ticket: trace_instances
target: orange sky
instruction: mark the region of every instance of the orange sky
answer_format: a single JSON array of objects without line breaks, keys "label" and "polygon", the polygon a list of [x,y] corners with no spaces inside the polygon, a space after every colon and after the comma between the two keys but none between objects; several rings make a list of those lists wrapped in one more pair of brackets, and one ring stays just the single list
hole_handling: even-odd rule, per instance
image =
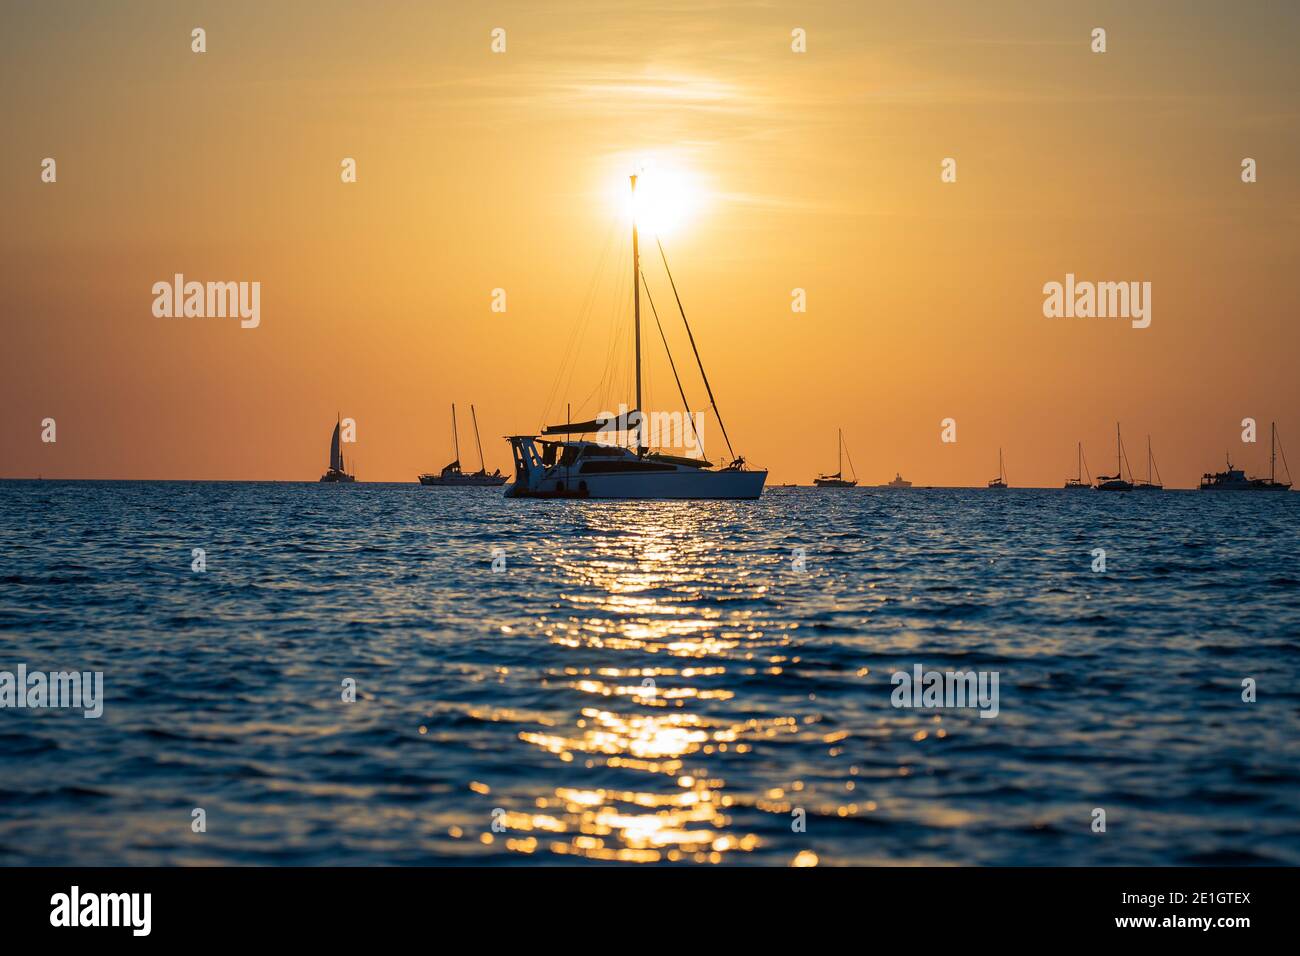
[{"label": "orange sky", "polygon": [[[591,292],[573,374],[562,381],[549,418],[594,413],[631,396],[617,394],[631,323],[623,176],[637,163],[686,176],[700,192],[693,213],[663,239],[734,444],[779,483],[834,469],[835,429],[842,425],[863,483],[885,482],[898,469],[918,484],[977,485],[993,475],[1002,445],[1012,484],[1057,486],[1073,470],[1075,441],[1083,440],[1094,475],[1112,453],[1114,421],[1121,419],[1134,466],[1150,431],[1165,482],[1188,487],[1231,448],[1238,465],[1267,470],[1267,422],[1274,417],[1300,462],[1297,259],[1300,200],[1300,9],[1289,3],[615,3],[48,3],[6,6],[0,33],[7,147],[0,153],[3,380],[0,384],[0,477],[317,479],[336,412],[357,420],[359,441],[348,450],[363,480],[410,480],[451,460],[448,404],[476,404],[491,467],[509,465],[503,434],[537,429]],[[1085,280],[1152,282],[1152,327],[1140,331],[1117,319],[1044,319],[1042,286],[1070,272]],[[179,272],[196,281],[261,281],[261,326],[245,330],[232,320],[154,318],[152,285]],[[693,407],[707,407],[662,271],[644,263]],[[648,409],[679,407],[653,324],[646,330]],[[1264,445],[1242,448],[1239,421],[1258,418]],[[958,420],[958,443],[939,443],[942,418]],[[1241,183],[1241,158],[1258,160],[1259,182]],[[357,158],[358,183],[340,182],[342,158]],[[1106,27],[1108,52],[1090,52],[1092,27]],[[942,158],[957,159],[958,182],[940,183]],[[192,27],[206,28],[208,52],[190,52]],[[808,53],[790,51],[792,28],[807,29]],[[41,183],[42,158],[56,158],[58,183]],[[793,288],[807,289],[808,313],[790,312]],[[490,30],[507,29],[507,52],[492,54]],[[58,443],[41,443],[43,418],[57,420]],[[721,439],[711,418],[704,439],[716,461]],[[507,313],[490,312],[492,289],[506,289]]]}]

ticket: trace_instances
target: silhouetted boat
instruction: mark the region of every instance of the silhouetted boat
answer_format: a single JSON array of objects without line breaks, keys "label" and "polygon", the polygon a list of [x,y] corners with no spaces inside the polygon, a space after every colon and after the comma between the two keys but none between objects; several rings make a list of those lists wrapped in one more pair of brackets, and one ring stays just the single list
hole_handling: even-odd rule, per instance
[{"label": "silhouetted boat", "polygon": [[912,486],[912,482],[901,478],[901,473],[897,472],[895,478],[889,482],[878,486],[883,489],[910,489]]},{"label": "silhouetted boat", "polygon": [[337,483],[355,483],[355,476],[347,473],[345,467],[344,459],[341,452],[341,418],[336,421],[336,426],[332,434],[330,449],[330,459],[328,471],[319,480],[320,482]]},{"label": "silhouetted boat", "polygon": [[820,475],[814,479],[814,486],[825,488],[851,488],[857,485],[856,473],[849,455],[850,467],[854,477],[850,480],[842,477],[842,464],[846,449],[842,435],[842,430],[837,430],[837,449],[838,461],[837,472],[831,475]]},{"label": "silhouetted boat", "polygon": [[1063,488],[1067,490],[1091,490],[1091,479],[1090,474],[1087,482],[1083,481],[1085,466],[1081,442],[1078,442],[1078,467],[1077,476],[1066,480]]},{"label": "silhouetted boat", "polygon": [[[1213,474],[1205,473],[1199,486],[1200,490],[1284,491],[1288,491],[1292,485],[1290,481],[1280,482],[1276,480],[1276,456],[1278,444],[1274,422],[1271,429],[1270,478],[1248,478],[1243,471],[1233,468],[1230,459],[1227,459],[1227,471]],[[1291,477],[1283,451],[1283,462],[1289,479]]]},{"label": "silhouetted boat", "polygon": [[[1142,491],[1157,490],[1163,490],[1162,480],[1153,482],[1152,477],[1152,472],[1154,464],[1150,441],[1150,436],[1148,436],[1148,462],[1147,477],[1145,481],[1139,480],[1134,483],[1134,490]],[[1160,478],[1158,470],[1158,466],[1154,468],[1156,478]]]},{"label": "silhouetted boat", "polygon": [[987,486],[989,489],[998,490],[1006,489],[1008,486],[1005,479],[1005,474],[1002,450],[1000,447],[999,452],[999,475],[994,479],[988,481]]},{"label": "silhouetted boat", "polygon": [[[633,311],[635,352],[635,405],[633,410],[584,422],[543,427],[542,435],[599,433],[603,440],[541,440],[535,435],[509,435],[515,469],[514,481],[505,489],[506,497],[628,499],[755,499],[761,495],[768,471],[747,469],[744,458],[735,454],[723,423],[661,244],[659,250],[715,416],[732,457],[729,466],[715,469],[709,461],[654,452],[645,445],[644,417],[642,411],[641,288],[642,277],[637,226],[634,214],[632,228]],[[669,359],[692,429],[694,424],[669,350]],[[629,434],[636,447],[623,447],[612,438],[619,433]],[[631,176],[631,190],[635,201],[637,176]],[[658,317],[647,289],[647,299],[658,325]],[[667,351],[667,340],[660,325],[660,333]]]},{"label": "silhouetted boat", "polygon": [[478,486],[496,487],[505,484],[506,477],[497,470],[490,474],[486,472],[474,406],[470,406],[480,461],[480,469],[473,473],[466,473],[462,471],[459,458],[458,433],[455,406],[453,402],[452,407],[453,442],[456,458],[437,475],[425,473],[419,476],[420,484],[428,486],[448,486],[455,487]]},{"label": "silhouetted boat", "polygon": [[1098,475],[1097,490],[1106,491],[1130,491],[1134,488],[1132,482],[1123,478],[1123,465],[1124,455],[1119,423],[1117,421],[1117,474],[1113,476]]}]

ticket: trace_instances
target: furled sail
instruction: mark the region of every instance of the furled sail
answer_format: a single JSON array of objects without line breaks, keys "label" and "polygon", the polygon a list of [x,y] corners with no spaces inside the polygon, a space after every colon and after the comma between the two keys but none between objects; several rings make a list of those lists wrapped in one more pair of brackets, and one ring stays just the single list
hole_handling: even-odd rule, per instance
[{"label": "furled sail", "polygon": [[337,423],[333,432],[330,449],[330,469],[333,471],[343,471],[343,465],[340,442],[340,433],[341,423]]},{"label": "furled sail", "polygon": [[621,415],[613,415],[579,423],[569,423],[546,426],[542,429],[542,434],[580,434],[604,431],[609,432],[624,432],[634,430],[640,422],[642,417],[638,411],[633,410]]}]

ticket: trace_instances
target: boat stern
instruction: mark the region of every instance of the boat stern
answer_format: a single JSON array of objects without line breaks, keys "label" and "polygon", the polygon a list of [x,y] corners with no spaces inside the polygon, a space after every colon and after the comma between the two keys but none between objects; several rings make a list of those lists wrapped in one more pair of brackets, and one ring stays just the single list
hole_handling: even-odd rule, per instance
[{"label": "boat stern", "polygon": [[515,471],[514,480],[505,485],[503,495],[508,498],[525,497],[536,495],[545,466],[536,446],[536,436],[506,436],[510,444]]}]

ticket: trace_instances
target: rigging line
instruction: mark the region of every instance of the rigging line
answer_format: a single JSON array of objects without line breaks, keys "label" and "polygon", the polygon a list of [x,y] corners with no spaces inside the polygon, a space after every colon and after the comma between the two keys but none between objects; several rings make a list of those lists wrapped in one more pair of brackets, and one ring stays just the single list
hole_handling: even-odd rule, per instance
[{"label": "rigging line", "polygon": [[1292,480],[1292,476],[1290,472],[1282,445],[1280,439],[1276,439],[1274,430],[1274,438],[1277,444],[1279,453],[1280,453],[1284,464],[1284,468],[1287,474],[1288,480]]},{"label": "rigging line", "polygon": [[[578,347],[585,337],[595,311],[594,306],[606,262],[613,246],[617,219],[610,221],[610,229],[604,238],[604,245],[582,302],[559,364],[542,412],[542,424],[550,420],[551,408],[561,388],[567,391],[573,380],[573,373],[577,367]],[[565,370],[569,374],[565,381]]]},{"label": "rigging line", "polygon": [[849,460],[854,479],[856,482],[856,470],[853,464],[846,442],[844,443],[841,432],[840,439],[846,458]]},{"label": "rigging line", "polygon": [[[618,320],[624,281],[623,270],[619,269],[615,274],[611,318],[608,324],[609,333],[602,373],[587,396],[577,407],[579,421],[583,418],[582,410],[586,408],[597,398],[602,405],[608,406],[609,393],[614,387],[617,372],[616,363],[621,352],[619,346],[622,341],[622,327]],[[566,383],[566,390],[571,389],[573,376],[576,369],[576,363]]]},{"label": "rigging line", "polygon": [[667,262],[661,240],[656,234],[656,243],[658,247],[681,315],[706,388],[713,410],[723,434],[729,453],[734,462],[736,456],[732,447],[721,415],[715,400],[697,347],[682,305],[679,294]]},{"label": "rigging line", "polygon": [[[1122,437],[1119,442],[1124,467],[1128,468],[1129,482],[1132,483],[1135,479],[1131,470],[1131,466],[1127,457],[1126,448],[1122,445]],[[1122,480],[1123,478],[1122,469],[1121,473],[1118,477]]]},{"label": "rigging line", "polygon": [[688,422],[696,438],[697,445],[703,457],[704,451],[702,438],[696,430],[689,403],[686,398],[683,387],[677,372],[674,361],[648,287],[648,282],[643,271],[641,272],[644,290],[663,343],[668,360],[676,382]]},{"label": "rigging line", "polygon": [[618,218],[613,218],[611,222],[596,268],[593,272],[588,288],[572,330],[544,408],[543,421],[548,420],[552,404],[556,398],[556,394],[565,378],[566,366],[568,369],[568,381],[564,387],[571,383],[573,372],[577,364],[577,347],[584,337],[594,312],[594,303],[600,279],[613,244]]},{"label": "rigging line", "polygon": [[[621,258],[615,281],[616,285],[609,326],[610,330],[610,340],[601,381],[599,403],[605,411],[615,409],[627,394],[631,368],[633,361],[628,352],[629,343],[632,336],[631,324],[623,322],[621,318],[631,295]],[[622,298],[625,294],[629,296],[628,301]],[[630,262],[630,254],[626,261]]]}]

